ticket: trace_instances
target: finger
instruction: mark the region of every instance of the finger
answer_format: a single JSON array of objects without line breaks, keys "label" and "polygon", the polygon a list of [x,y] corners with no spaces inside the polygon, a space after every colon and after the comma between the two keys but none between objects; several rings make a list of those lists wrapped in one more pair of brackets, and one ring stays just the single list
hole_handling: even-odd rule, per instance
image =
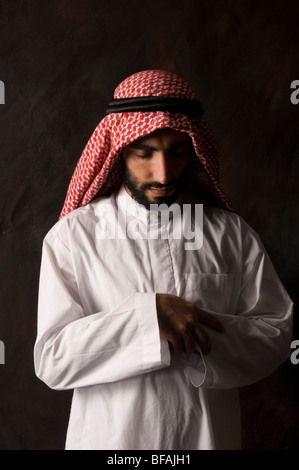
[{"label": "finger", "polygon": [[182,337],[184,351],[186,354],[190,354],[194,352],[196,345],[196,340],[192,334],[187,334]]},{"label": "finger", "polygon": [[183,351],[184,353],[184,346],[181,337],[177,336],[172,336],[169,340],[170,343],[173,351],[176,354],[181,354]]},{"label": "finger", "polygon": [[194,304],[193,306],[193,310],[196,311],[196,318],[199,323],[209,327],[215,330],[215,331],[222,332],[224,331],[224,327],[222,323],[215,315],[198,308]]},{"label": "finger", "polygon": [[202,328],[199,327],[195,329],[194,334],[196,341],[201,348],[203,354],[207,354],[211,349],[211,342],[209,337],[205,330]]}]

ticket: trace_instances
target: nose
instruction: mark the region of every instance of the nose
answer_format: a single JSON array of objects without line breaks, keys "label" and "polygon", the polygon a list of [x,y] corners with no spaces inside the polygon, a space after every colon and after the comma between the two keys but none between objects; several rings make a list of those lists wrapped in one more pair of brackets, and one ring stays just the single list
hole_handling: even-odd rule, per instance
[{"label": "nose", "polygon": [[169,157],[166,153],[167,152],[159,152],[156,157],[155,161],[153,163],[153,179],[161,184],[165,184],[173,178],[171,178],[172,168],[171,160]]}]

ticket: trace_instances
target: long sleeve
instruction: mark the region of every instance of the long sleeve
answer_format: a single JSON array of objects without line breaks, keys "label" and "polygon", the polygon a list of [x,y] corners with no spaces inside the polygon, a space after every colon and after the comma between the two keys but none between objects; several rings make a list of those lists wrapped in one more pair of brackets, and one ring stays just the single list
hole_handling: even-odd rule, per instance
[{"label": "long sleeve", "polygon": [[[74,389],[67,441],[67,449],[192,449],[239,448],[239,409],[236,387],[252,383],[268,375],[290,355],[292,303],[280,282],[258,237],[238,216],[219,209],[205,208],[202,248],[185,251],[185,239],[171,236],[167,239],[144,236],[132,239],[123,233],[137,217],[141,234],[145,233],[150,221],[126,209],[126,202],[135,203],[124,190],[110,198],[100,198],[66,216],[53,227],[44,240],[40,279],[38,311],[38,333],[34,350],[36,375],[50,387],[57,389]],[[209,329],[212,346],[210,353],[202,357],[200,349],[191,355],[171,355],[167,341],[160,338],[156,308],[156,291],[174,294],[212,313],[222,321],[225,330],[222,334]],[[118,238],[101,237],[105,221],[118,222]],[[227,431],[227,419],[231,423]]]},{"label": "long sleeve", "polygon": [[164,367],[169,365],[169,350],[167,344],[160,340],[156,317],[155,294],[149,293],[137,293],[123,296],[123,300],[110,311],[102,311],[86,316],[81,304],[72,265],[72,253],[57,237],[52,241],[44,240],[40,279],[38,314],[38,333],[34,352],[36,375],[50,387],[57,389],[70,389],[115,381]]},{"label": "long sleeve", "polygon": [[227,389],[251,384],[271,374],[284,361],[289,357],[292,334],[292,303],[280,281],[266,252],[257,234],[245,224],[243,224],[244,234],[241,259],[242,271],[236,311],[229,315],[220,312],[210,311],[224,324],[224,332],[220,334],[208,329],[208,333],[211,339],[212,347],[211,352],[204,356],[199,349],[189,357],[185,359],[191,381],[196,386]]}]

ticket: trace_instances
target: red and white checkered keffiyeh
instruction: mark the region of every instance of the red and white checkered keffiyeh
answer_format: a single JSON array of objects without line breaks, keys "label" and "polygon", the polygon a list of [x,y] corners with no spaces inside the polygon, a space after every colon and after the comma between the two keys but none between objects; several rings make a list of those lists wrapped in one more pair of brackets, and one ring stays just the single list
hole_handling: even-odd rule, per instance
[{"label": "red and white checkered keffiyeh", "polygon": [[[222,205],[230,210],[234,210],[219,185],[219,159],[217,147],[213,134],[208,124],[200,117],[191,117],[185,114],[172,113],[163,111],[147,112],[133,111],[135,112],[112,113],[107,115],[98,125],[88,142],[77,165],[70,183],[65,201],[60,217],[61,218],[80,206],[86,205],[96,196],[107,195],[120,186],[122,179],[120,156],[122,149],[130,143],[139,138],[147,135],[158,129],[169,128],[188,133],[192,140],[195,152],[202,164],[213,186],[213,191],[217,196]],[[148,96],[173,97],[194,100],[195,96],[193,91],[187,82],[170,72],[157,70],[149,70],[136,73],[123,81],[115,90],[114,99],[143,97]]]}]

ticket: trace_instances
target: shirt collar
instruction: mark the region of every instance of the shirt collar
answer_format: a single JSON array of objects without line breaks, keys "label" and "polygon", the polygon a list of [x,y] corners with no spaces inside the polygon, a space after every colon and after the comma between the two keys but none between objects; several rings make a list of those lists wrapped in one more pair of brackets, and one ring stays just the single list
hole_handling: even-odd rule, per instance
[{"label": "shirt collar", "polygon": [[[156,217],[157,213],[156,211],[147,209],[141,204],[140,204],[129,195],[124,186],[124,184],[122,184],[116,196],[117,206],[125,212],[130,217],[138,219],[146,224],[153,224],[158,223],[158,217]],[[169,206],[168,210],[170,214],[170,221],[172,218],[172,209],[174,209],[177,204],[182,205],[184,197],[181,194],[176,201],[171,205]]]}]

